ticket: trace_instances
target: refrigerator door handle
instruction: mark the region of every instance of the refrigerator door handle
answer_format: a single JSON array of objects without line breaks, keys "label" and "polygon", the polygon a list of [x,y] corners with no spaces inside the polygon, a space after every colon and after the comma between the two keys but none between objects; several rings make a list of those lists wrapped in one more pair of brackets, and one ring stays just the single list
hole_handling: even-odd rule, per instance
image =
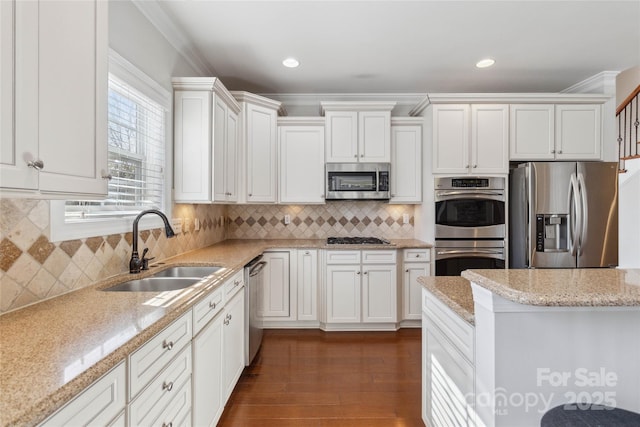
[{"label": "refrigerator door handle", "polygon": [[580,195],[581,213],[581,228],[580,233],[578,251],[580,255],[582,252],[582,248],[586,242],[587,238],[588,216],[587,190],[585,181],[583,173],[578,173],[578,179]]},{"label": "refrigerator door handle", "polygon": [[572,173],[570,179],[571,188],[570,191],[570,200],[573,204],[574,215],[571,216],[570,234],[571,242],[571,253],[574,257],[577,253],[579,242],[578,232],[580,231],[582,222],[581,209],[578,198],[580,194],[579,185],[575,173]]}]

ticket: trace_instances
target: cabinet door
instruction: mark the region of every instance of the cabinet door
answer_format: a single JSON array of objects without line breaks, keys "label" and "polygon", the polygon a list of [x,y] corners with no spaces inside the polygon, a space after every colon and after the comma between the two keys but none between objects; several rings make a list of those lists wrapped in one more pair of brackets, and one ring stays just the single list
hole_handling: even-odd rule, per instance
[{"label": "cabinet door", "polygon": [[240,292],[235,295],[231,301],[227,303],[225,309],[222,314],[224,316],[223,321],[223,373],[224,401],[226,402],[233,390],[243,370],[245,362],[244,347],[244,294],[246,290],[243,288]]},{"label": "cabinet door", "polygon": [[380,322],[397,322],[397,293],[396,270],[395,265],[363,265],[362,290],[362,318],[363,322],[373,323]]},{"label": "cabinet door", "polygon": [[555,130],[556,152],[556,159],[561,160],[601,160],[601,109],[600,105],[555,105],[555,112],[556,125]]},{"label": "cabinet door", "polygon": [[390,203],[419,203],[422,199],[422,127],[417,125],[415,126],[392,126],[391,131],[391,198]]},{"label": "cabinet door", "polygon": [[221,415],[224,407],[222,381],[223,324],[225,313],[220,313],[193,339],[193,425],[200,426],[215,426]]},{"label": "cabinet door", "polygon": [[298,320],[318,320],[318,314],[317,310],[318,304],[318,250],[300,250],[298,253],[297,277],[298,297]]},{"label": "cabinet door", "polygon": [[210,173],[210,166],[213,159],[211,148],[211,93],[206,91],[174,91],[174,197],[176,202],[200,202],[211,201],[212,197],[211,191],[212,179]]},{"label": "cabinet door", "polygon": [[281,126],[279,130],[279,139],[280,143],[279,150],[280,157],[279,202],[284,203],[324,203],[324,128],[317,126]]},{"label": "cabinet door", "polygon": [[471,105],[471,123],[472,127],[471,136],[471,172],[476,173],[491,174],[508,173],[509,165],[509,144],[508,140],[509,136],[508,130],[509,122],[508,118],[509,114],[509,105]]},{"label": "cabinet door", "polygon": [[238,166],[238,115],[234,112],[228,109],[226,119],[226,133],[225,137],[226,149],[225,177],[226,199],[227,202],[236,202],[238,198],[237,180]]},{"label": "cabinet door", "polygon": [[451,105],[435,105],[433,108],[433,173],[468,173],[470,164],[469,153],[470,136],[469,133],[469,115],[470,109],[468,104],[460,105],[453,104]]},{"label": "cabinet door", "polygon": [[275,203],[277,199],[276,191],[277,169],[277,114],[275,110],[249,104],[245,110],[247,117],[245,117],[246,122],[247,164],[247,201],[253,203]]},{"label": "cabinet door", "polygon": [[422,286],[417,282],[417,278],[421,276],[426,276],[430,275],[430,265],[427,263],[404,263],[403,284],[403,301],[402,305],[403,311],[402,320],[420,320],[422,311]]},{"label": "cabinet door", "polygon": [[226,169],[227,155],[226,150],[227,146],[226,141],[226,130],[228,114],[228,107],[218,96],[214,95],[213,98],[213,160],[212,158],[213,169],[211,174],[213,181],[213,201],[217,201],[222,202],[226,201],[227,194],[226,183]]},{"label": "cabinet door", "polygon": [[70,425],[107,425],[126,407],[126,374],[125,363],[123,362],[102,377],[83,391],[69,403],[41,424],[44,427],[53,426],[51,427]]},{"label": "cabinet door", "polygon": [[[445,336],[436,328],[430,325],[429,318],[425,315],[422,320],[423,328],[423,401],[425,406],[423,410],[429,425],[436,425],[475,426],[475,415],[473,403],[468,400],[468,396],[472,396],[474,392],[474,368],[447,340]],[[458,408],[453,412],[451,408]]]},{"label": "cabinet door", "polygon": [[326,122],[326,161],[339,163],[343,162],[358,162],[358,113],[355,111],[328,111],[325,116]]},{"label": "cabinet door", "polygon": [[554,132],[554,106],[546,104],[514,104],[510,106],[510,160],[553,160],[555,151]]},{"label": "cabinet door", "polygon": [[360,162],[382,162],[389,163],[391,160],[390,147],[391,142],[390,119],[390,111],[377,111],[373,112],[358,112],[358,153]]},{"label": "cabinet door", "polygon": [[[94,0],[78,2],[49,1],[15,2],[15,133],[15,145],[2,151],[2,163],[7,165],[7,174],[2,174],[2,187],[33,188],[34,181],[41,192],[105,197],[107,193],[107,181],[101,177],[107,175],[108,11],[108,1]],[[39,172],[27,166],[28,161],[41,160],[43,165]],[[23,178],[24,184],[11,180]],[[5,161],[5,150],[9,156]]]},{"label": "cabinet door", "polygon": [[326,279],[327,305],[327,314],[326,319],[327,323],[356,323],[361,321],[361,267],[358,265],[328,265]]},{"label": "cabinet door", "polygon": [[262,259],[267,263],[264,270],[264,284],[263,288],[264,294],[263,304],[259,313],[265,318],[287,318],[291,316],[290,295],[290,256],[289,252],[265,252]]}]

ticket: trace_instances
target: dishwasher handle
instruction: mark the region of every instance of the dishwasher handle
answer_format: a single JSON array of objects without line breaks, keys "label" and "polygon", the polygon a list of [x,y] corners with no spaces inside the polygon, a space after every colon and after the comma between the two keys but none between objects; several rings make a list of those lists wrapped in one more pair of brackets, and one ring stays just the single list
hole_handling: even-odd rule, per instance
[{"label": "dishwasher handle", "polygon": [[260,261],[251,267],[249,271],[249,276],[252,277],[258,275],[264,268],[267,264],[267,262],[265,261]]}]

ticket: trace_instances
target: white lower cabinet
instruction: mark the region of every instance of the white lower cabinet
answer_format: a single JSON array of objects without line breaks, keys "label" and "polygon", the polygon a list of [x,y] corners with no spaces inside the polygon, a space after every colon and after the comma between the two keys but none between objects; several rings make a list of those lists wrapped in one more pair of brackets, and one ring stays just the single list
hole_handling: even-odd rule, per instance
[{"label": "white lower cabinet", "polygon": [[430,276],[430,253],[429,249],[405,249],[403,252],[402,299],[402,321],[408,321],[416,320],[420,322],[422,315],[422,286],[417,282],[417,278],[421,276]]},{"label": "white lower cabinet", "polygon": [[266,262],[263,272],[263,300],[261,305],[258,310],[260,316],[266,320],[274,320],[281,319],[292,320],[290,274],[290,251],[275,251],[273,252],[264,252],[262,260]]},{"label": "white lower cabinet", "polygon": [[297,308],[297,316],[298,320],[311,321],[318,321],[318,250],[297,250],[297,275],[296,273],[298,307]]},{"label": "white lower cabinet", "polygon": [[244,305],[245,301],[244,294],[245,290],[243,287],[232,299],[225,304],[225,308],[223,312],[223,352],[222,356],[223,376],[223,394],[225,402],[231,394],[245,366],[244,341]]},{"label": "white lower cabinet", "polygon": [[41,426],[91,425],[98,426],[125,425],[117,423],[124,420],[123,412],[126,404],[126,374],[125,363],[122,362],[93,384],[65,406],[42,423]]},{"label": "white lower cabinet", "polygon": [[130,425],[134,426],[153,425],[171,425],[183,419],[186,413],[191,413],[191,390],[192,352],[191,345],[188,345],[167,365],[157,377],[152,380],[149,384],[130,405],[129,415]]},{"label": "white lower cabinet", "polygon": [[223,412],[225,400],[223,396],[222,378],[223,372],[223,324],[225,313],[220,313],[212,320],[194,337],[193,345],[193,426],[215,426]]},{"label": "white lower cabinet", "polygon": [[422,388],[422,416],[425,424],[433,427],[448,426],[476,426],[475,401],[474,327],[463,320],[441,302],[427,290],[423,290],[422,345]]},{"label": "white lower cabinet", "polygon": [[397,319],[397,284],[396,251],[372,250],[362,251],[327,251],[326,262],[326,324],[343,324],[378,323],[396,324]]}]

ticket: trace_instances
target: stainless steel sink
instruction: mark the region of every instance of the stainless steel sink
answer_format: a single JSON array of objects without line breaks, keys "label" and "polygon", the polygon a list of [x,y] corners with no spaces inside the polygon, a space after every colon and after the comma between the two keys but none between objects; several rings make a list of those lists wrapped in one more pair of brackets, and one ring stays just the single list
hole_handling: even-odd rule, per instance
[{"label": "stainless steel sink", "polygon": [[182,278],[186,277],[193,278],[202,278],[214,273],[223,267],[209,266],[181,266],[177,267],[173,267],[159,272],[150,277],[163,278],[167,277],[176,278]]},{"label": "stainless steel sink", "polygon": [[104,291],[110,292],[113,291],[136,292],[161,292],[178,290],[186,288],[200,281],[202,279],[195,277],[150,277],[146,278],[134,280],[126,282],[104,289]]}]

